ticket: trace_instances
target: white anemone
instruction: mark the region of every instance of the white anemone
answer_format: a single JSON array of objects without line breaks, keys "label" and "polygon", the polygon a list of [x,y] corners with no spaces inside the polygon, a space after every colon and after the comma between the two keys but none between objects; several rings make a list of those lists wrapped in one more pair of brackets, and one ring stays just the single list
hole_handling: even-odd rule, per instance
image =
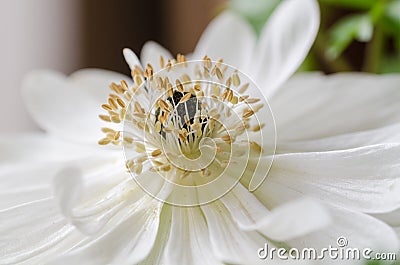
[{"label": "white anemone", "polygon": [[[285,0],[277,9],[268,21],[258,41],[248,24],[232,13],[226,12],[215,19],[205,31],[191,57],[209,63],[208,57],[219,59],[249,75],[262,90],[275,116],[277,139],[276,154],[267,179],[253,192],[248,191],[248,181],[241,181],[221,197],[209,203],[186,207],[167,204],[149,195],[127,172],[127,168],[150,186],[160,187],[153,177],[160,172],[169,172],[172,166],[164,160],[154,160],[164,156],[163,149],[152,141],[151,152],[136,159],[126,161],[120,147],[144,154],[143,148],[127,135],[122,135],[118,126],[130,114],[140,119],[148,114],[142,107],[142,101],[129,105],[135,91],[150,92],[139,84],[169,63],[174,64],[171,54],[153,41],[143,46],[140,63],[133,51],[125,50],[124,55],[132,71],[133,81],[123,75],[99,69],[80,70],[67,77],[53,71],[37,71],[28,76],[24,82],[23,93],[28,110],[46,133],[2,137],[0,141],[0,264],[7,264],[138,264],[263,264],[269,261],[258,259],[257,250],[267,243],[271,246],[324,248],[336,244],[336,238],[346,237],[349,247],[366,247],[378,250],[399,251],[399,240],[393,227],[399,226],[400,188],[399,168],[400,142],[399,76],[377,76],[362,74],[340,74],[329,76],[314,73],[298,75],[287,81],[305,57],[317,33],[319,20],[318,8],[314,0]],[[192,131],[194,139],[208,130],[189,118],[185,128],[182,122],[165,123],[161,110],[167,111],[173,103],[158,100],[156,106],[157,115],[151,126],[162,143],[173,138],[181,149]],[[138,134],[147,127],[131,117],[130,133]],[[229,91],[224,95],[217,93],[232,106],[236,101]],[[163,200],[170,194],[162,187],[154,191]],[[179,100],[182,104],[193,97],[183,91]],[[242,119],[250,118],[254,113],[248,109],[242,112]],[[176,62],[185,63],[187,58],[179,54]],[[177,139],[166,136],[169,126]],[[220,69],[209,68],[219,79]],[[224,142],[233,143],[232,139],[218,135]],[[253,147],[260,151],[265,147],[252,142]],[[113,96],[109,97],[108,85],[112,83]],[[251,166],[243,173],[245,177],[254,170]],[[153,166],[145,167],[146,160],[151,160]],[[100,105],[105,112],[99,120]],[[206,114],[201,120],[212,120]],[[164,78],[161,86],[168,88]],[[104,126],[105,122],[117,126]]]}]

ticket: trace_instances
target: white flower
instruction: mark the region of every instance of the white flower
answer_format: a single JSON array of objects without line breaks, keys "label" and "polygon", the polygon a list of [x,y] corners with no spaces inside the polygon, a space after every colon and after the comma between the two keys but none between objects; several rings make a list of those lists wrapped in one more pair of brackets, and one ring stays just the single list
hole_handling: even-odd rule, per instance
[{"label": "white flower", "polygon": [[[263,90],[274,113],[277,132],[277,153],[267,179],[253,194],[243,181],[222,197],[209,204],[193,207],[181,207],[164,204],[146,193],[126,172],[126,166],[136,172],[141,183],[156,188],[151,194],[167,200],[165,192],[172,192],[156,181],[160,172],[170,171],[136,167],[145,158],[126,163],[121,149],[96,144],[103,136],[98,128],[104,127],[103,121],[95,118],[109,93],[105,88],[113,81],[115,92],[126,96],[112,96],[103,108],[114,111],[106,115],[117,122],[131,112],[125,86],[144,90],[131,83],[119,83],[129,77],[102,70],[81,70],[68,77],[49,71],[32,73],[24,82],[24,92],[27,108],[41,127],[47,131],[46,135],[11,136],[0,140],[1,152],[0,181],[0,260],[2,264],[42,264],[49,262],[55,264],[136,264],[220,264],[224,263],[245,264],[268,263],[257,258],[257,252],[266,242],[272,246],[280,242],[292,247],[315,247],[319,249],[335,244],[339,236],[346,237],[351,247],[365,247],[395,251],[399,248],[398,238],[391,227],[378,219],[382,219],[394,226],[399,224],[396,212],[400,205],[399,188],[399,98],[397,87],[400,76],[374,76],[359,74],[340,74],[327,77],[319,74],[298,75],[282,85],[303,60],[316,34],[319,19],[316,4],[311,0],[289,0],[283,2],[269,20],[258,43],[248,25],[231,13],[225,13],[212,22],[203,35],[193,55],[194,59],[207,55],[214,59],[223,58],[225,62],[250,75]],[[143,46],[141,57],[148,78],[172,57],[170,53],[152,41]],[[141,132],[131,127],[103,129],[107,136],[100,143],[117,142],[127,136],[115,133],[120,129],[133,134]],[[140,64],[134,54],[125,49],[126,58],[137,79]],[[326,206],[333,221],[328,228],[319,230],[330,222],[324,208],[310,200],[295,201],[304,196],[313,197]],[[157,119],[151,123],[160,141],[165,141],[166,128],[156,128]],[[152,143],[150,157],[159,157],[164,149]],[[133,146],[129,138],[124,145],[127,154]],[[183,124],[172,123],[173,129],[182,129]],[[243,177],[254,175],[250,166]],[[140,101],[136,112],[140,114],[144,102]],[[185,57],[179,56],[177,60],[185,64]],[[49,183],[54,175],[53,192]],[[164,108],[159,100],[156,109]],[[160,54],[165,60],[160,64]],[[122,108],[128,110],[121,115]],[[160,167],[169,166],[164,162]]]}]

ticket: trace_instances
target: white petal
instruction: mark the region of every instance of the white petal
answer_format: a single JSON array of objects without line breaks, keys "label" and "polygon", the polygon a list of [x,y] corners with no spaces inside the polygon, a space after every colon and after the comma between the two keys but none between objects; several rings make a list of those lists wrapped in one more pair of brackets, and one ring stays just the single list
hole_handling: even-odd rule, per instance
[{"label": "white petal", "polygon": [[27,133],[25,134],[1,135],[0,138],[0,168],[2,169],[17,163],[23,163],[27,164],[36,162],[64,160],[76,159],[82,156],[97,153],[99,149],[93,149],[91,145],[90,147],[66,142],[43,133]]},{"label": "white petal", "polygon": [[393,228],[393,229],[396,233],[398,238],[400,239],[400,226],[396,227]]},{"label": "white petal", "polygon": [[193,59],[201,59],[206,55],[215,61],[221,58],[225,61],[223,62],[238,68],[239,69],[246,72],[251,61],[251,57],[249,55],[255,46],[256,36],[249,24],[237,15],[231,12],[226,11],[215,18],[204,31],[195,49]]},{"label": "white petal", "polygon": [[278,241],[286,241],[291,239],[300,237],[315,231],[321,231],[329,225],[331,221],[331,219],[326,209],[319,203],[317,201],[306,198],[304,199],[300,199],[280,206],[272,210],[270,214],[265,216],[263,219],[259,220],[253,225],[248,227],[246,230],[256,230],[271,239]]},{"label": "white petal", "polygon": [[391,212],[380,214],[373,214],[372,216],[381,220],[391,226],[396,233],[399,240],[400,240],[400,208]]},{"label": "white petal", "polygon": [[19,187],[15,187],[12,189],[4,190],[6,191],[0,190],[0,210],[11,208],[19,205],[34,201],[40,200],[45,198],[49,198],[51,196],[51,192],[47,185],[36,185],[29,188],[27,187],[23,188]]},{"label": "white petal", "polygon": [[[138,185],[133,185],[133,180],[129,180],[120,183],[120,184],[96,196],[74,208],[69,217],[71,223],[75,225],[83,234],[94,234],[101,230],[109,221],[117,215],[121,215],[121,212],[126,212],[130,205],[142,200],[145,195]],[[84,189],[89,189],[92,187],[87,187]]]},{"label": "white petal", "polygon": [[259,221],[269,214],[269,210],[251,193],[239,182],[232,190],[222,197],[220,199],[232,216],[232,217],[236,222],[241,229],[244,229],[254,225],[258,221]]},{"label": "white petal", "polygon": [[298,75],[289,80],[270,101],[271,108],[274,113],[276,123],[278,142],[315,139],[333,136],[341,134],[374,129],[400,122],[400,93],[398,93],[399,75],[375,75],[351,73],[345,73],[326,76],[314,73]]},{"label": "white petal", "polygon": [[256,192],[256,196],[266,205],[271,206],[300,197],[304,195],[311,196],[329,203],[352,210],[373,213],[382,213],[391,211],[400,207],[400,179],[398,175],[400,149],[400,144],[386,144],[340,151],[288,154],[275,156],[273,166],[265,182]]},{"label": "white petal", "polygon": [[168,240],[170,232],[172,220],[172,206],[168,204],[164,204],[160,217],[160,222],[158,232],[153,248],[149,254],[146,259],[139,263],[141,265],[165,264],[164,254],[164,250]]},{"label": "white petal", "polygon": [[400,208],[391,212],[380,214],[373,214],[374,217],[385,222],[386,223],[391,226],[396,233],[397,235],[397,237],[400,241]]},{"label": "white petal", "polygon": [[24,164],[20,163],[12,166],[2,167],[0,174],[0,209],[5,209],[14,207],[26,203],[51,197],[52,193],[50,187],[51,179],[59,169],[59,166],[50,165],[46,167],[41,164],[39,166],[35,164]]},{"label": "white petal", "polygon": [[0,209],[4,209],[32,201],[47,198],[51,196],[51,191],[50,186],[53,176],[63,168],[69,165],[83,167],[86,172],[94,169],[103,170],[107,162],[112,163],[115,159],[114,152],[98,152],[96,148],[90,148],[66,143],[41,134],[26,134],[9,136],[0,139],[0,205]]},{"label": "white petal", "polygon": [[394,227],[400,227],[400,209],[397,209],[391,212],[379,214],[374,214],[371,216],[373,216],[385,222],[391,226]]},{"label": "white petal", "polygon": [[32,202],[12,208],[0,211],[0,263],[5,264],[16,264],[20,262],[26,261],[32,264],[43,264],[52,257],[56,256],[70,249],[74,245],[81,241],[84,237],[76,233],[74,229],[58,212],[53,199],[45,199],[38,201]]},{"label": "white petal", "polygon": [[124,171],[124,163],[119,163],[114,164],[110,163],[98,168],[93,171],[87,171],[83,174],[78,169],[63,169],[55,178],[53,186],[55,196],[62,212],[66,218],[82,232],[86,234],[94,234],[103,228],[109,220],[125,207],[130,205],[140,200],[145,194],[134,182],[130,175]]},{"label": "white petal", "polygon": [[330,207],[330,211],[333,221],[331,225],[322,232],[316,232],[298,239],[288,242],[291,246],[303,248],[309,248],[313,247],[319,250],[323,248],[328,248],[329,246],[338,247],[337,243],[338,237],[345,237],[348,243],[347,247],[352,249],[356,247],[360,249],[369,248],[375,252],[382,251],[397,252],[399,249],[399,241],[394,231],[386,224],[368,215],[350,211],[340,208]]},{"label": "white petal", "polygon": [[311,140],[288,142],[278,144],[276,154],[300,152],[310,152],[329,151],[349,149],[370,145],[390,143],[400,143],[400,123],[398,123],[393,125],[371,130],[349,133],[315,140]]},{"label": "white petal", "polygon": [[81,198],[82,188],[82,173],[78,169],[74,168],[66,168],[57,174],[54,179],[54,195],[57,202],[60,206],[61,212],[66,216],[71,216],[72,208],[76,206],[79,202]]},{"label": "white petal", "polygon": [[27,108],[34,119],[43,129],[61,138],[75,142],[83,142],[96,144],[97,140],[102,136],[100,130],[103,124],[98,118],[99,110],[98,102],[86,91],[72,84],[66,77],[59,73],[55,72],[42,70],[42,71],[31,72],[23,81],[22,90],[23,99]]},{"label": "white petal", "polygon": [[264,261],[259,259],[255,251],[268,242],[266,239],[255,231],[246,232],[241,230],[232,219],[229,212],[218,200],[212,203],[201,207],[207,221],[212,249],[218,259],[225,263],[234,264],[264,264]]},{"label": "white petal", "polygon": [[113,82],[118,84],[122,79],[130,83],[131,78],[125,75],[116,72],[100,69],[81,69],[71,74],[68,78],[75,85],[81,89],[87,91],[98,103],[97,111],[100,111],[100,104],[104,103],[107,99],[110,92],[109,85]]},{"label": "white petal", "polygon": [[253,63],[252,72],[256,82],[267,96],[271,95],[275,90],[293,74],[303,61],[312,45],[318,31],[319,23],[319,10],[318,5],[315,0],[285,0],[276,8],[262,31],[258,45],[253,56]]},{"label": "white petal", "polygon": [[55,264],[59,265],[66,264],[70,264],[74,262],[81,264],[136,264],[145,258],[151,250],[156,238],[159,222],[159,217],[162,205],[163,204],[148,197],[146,202],[142,201],[133,205],[124,212],[124,216],[118,216],[113,224],[110,225],[105,233],[100,233],[98,236],[91,238],[78,246],[72,251],[63,256],[54,260],[51,264]]},{"label": "white petal", "polygon": [[195,265],[222,264],[217,261],[211,249],[207,226],[199,207],[173,207],[172,214],[172,224],[169,238],[164,253],[165,265],[174,265],[178,264]]},{"label": "white petal", "polygon": [[123,54],[125,59],[131,70],[134,70],[136,66],[137,66],[141,67],[141,64],[135,53],[130,49],[128,48],[124,48],[123,50]]},{"label": "white petal", "polygon": [[147,64],[151,64],[156,72],[160,70],[161,70],[160,60],[160,56],[162,56],[166,64],[167,60],[172,59],[173,57],[170,52],[159,44],[153,41],[149,41],[144,44],[144,45],[141,51],[140,59],[144,68],[146,68]]},{"label": "white petal", "polygon": [[[66,172],[57,176],[55,183],[56,195],[63,213],[69,220],[74,225],[84,234],[94,234],[100,231],[110,222],[118,216],[129,215],[130,208],[135,205],[146,202],[149,196],[136,183],[128,173],[124,172],[124,163],[112,164],[108,166],[104,166],[93,172],[86,173],[80,178],[76,176],[74,184],[69,174],[77,174],[74,172]],[[140,176],[148,185],[153,187],[154,195],[161,192],[164,192],[162,180],[155,177],[156,173],[146,171]]]}]

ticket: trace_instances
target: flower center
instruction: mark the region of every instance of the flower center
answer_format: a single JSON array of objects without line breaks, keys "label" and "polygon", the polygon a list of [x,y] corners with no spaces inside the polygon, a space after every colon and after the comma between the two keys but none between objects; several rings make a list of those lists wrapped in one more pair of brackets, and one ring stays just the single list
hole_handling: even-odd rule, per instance
[{"label": "flower center", "polygon": [[264,103],[260,97],[253,97],[245,93],[251,86],[251,80],[238,71],[219,60],[215,62],[206,56],[202,60],[188,62],[183,55],[178,55],[176,59],[166,61],[160,56],[160,71],[156,72],[150,63],[144,70],[138,65],[132,71],[133,84],[123,81],[118,84],[112,83],[110,87],[112,91],[106,103],[101,106],[108,114],[99,116],[102,120],[114,124],[102,129],[106,136],[99,141],[99,145],[123,145],[126,157],[126,167],[135,177],[145,172],[156,172],[165,179],[182,186],[199,186],[213,182],[235,166],[235,170],[229,173],[229,177],[236,180],[240,178],[245,170],[248,157],[255,155],[259,158],[263,152],[261,137],[257,137],[264,128],[256,114],[264,109]]},{"label": "flower center", "polygon": [[[207,123],[207,117],[198,117],[199,111],[201,111],[201,106],[202,102],[198,100],[196,96],[191,93],[187,92],[173,91],[173,94],[167,98],[168,104],[174,107],[174,113],[171,115],[176,115],[172,120],[173,127],[180,131],[189,132],[198,124],[203,134],[204,133],[204,129]],[[169,129],[162,122],[163,117],[168,110],[158,107],[155,114],[156,116],[156,121],[157,131],[159,128],[161,134],[165,139]],[[195,134],[188,134],[183,140],[179,138],[178,140],[181,146],[187,142],[194,142],[195,138]]]}]

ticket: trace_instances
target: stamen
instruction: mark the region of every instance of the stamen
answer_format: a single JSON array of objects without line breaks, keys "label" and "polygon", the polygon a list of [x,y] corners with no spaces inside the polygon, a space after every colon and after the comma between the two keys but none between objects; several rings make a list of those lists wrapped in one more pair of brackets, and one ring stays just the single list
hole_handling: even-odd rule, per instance
[{"label": "stamen", "polygon": [[104,121],[109,122],[111,122],[110,116],[106,115],[99,115],[99,118]]},{"label": "stamen", "polygon": [[121,80],[121,87],[124,91],[124,92],[128,90],[129,90],[129,88],[127,82],[125,80]]},{"label": "stamen", "polygon": [[112,109],[108,104],[102,104],[102,106],[101,107],[106,110],[109,111],[113,110]]},{"label": "stamen", "polygon": [[162,154],[160,153],[162,153],[160,149],[155,149],[157,150],[152,151],[151,155],[152,157],[156,157],[160,155]]},{"label": "stamen", "polygon": [[113,129],[105,127],[101,128],[101,130],[102,132],[107,134],[108,133],[114,134],[115,132]]},{"label": "stamen", "polygon": [[117,98],[117,102],[118,104],[121,108],[125,108],[126,105],[125,104],[123,100],[119,98]]},{"label": "stamen", "polygon": [[154,69],[151,64],[147,64],[147,67],[144,73],[144,77],[149,78],[151,78],[152,77],[154,73]]},{"label": "stamen", "polygon": [[[120,145],[133,150],[140,155],[136,158],[127,160],[125,167],[134,174],[140,174],[144,169],[159,172],[165,172],[173,170],[173,175],[183,179],[192,173],[171,163],[171,158],[178,160],[183,155],[190,157],[198,157],[201,143],[207,137],[215,140],[215,150],[217,154],[214,162],[223,167],[233,163],[239,163],[234,160],[242,151],[237,151],[231,159],[226,158],[231,154],[227,150],[232,145],[239,144],[243,145],[241,136],[251,127],[252,131],[259,132],[265,125],[254,125],[252,117],[264,104],[256,104],[261,100],[244,94],[249,87],[249,83],[242,84],[238,70],[228,71],[228,66],[223,64],[222,58],[215,63],[208,56],[204,56],[203,61],[189,69],[186,57],[181,54],[177,54],[176,59],[166,60],[160,54],[159,61],[160,66],[173,74],[166,76],[156,73],[152,65],[148,64],[143,71],[140,66],[135,66],[131,73],[134,84],[130,85],[124,79],[118,83],[111,83],[110,88],[112,92],[106,102],[100,106],[106,111],[106,115],[100,114],[99,118],[104,121],[117,124],[124,122],[124,131],[132,128],[132,136],[122,135],[120,129],[104,127],[100,130],[106,135],[98,141],[98,145]],[[246,144],[254,151],[262,153],[262,147],[257,143],[246,140]],[[198,173],[204,177],[215,175],[209,167],[199,169]],[[182,73],[176,72],[184,69]]]},{"label": "stamen", "polygon": [[115,123],[120,123],[121,121],[120,117],[118,116],[120,115],[112,115],[111,117],[111,121]]},{"label": "stamen", "polygon": [[161,69],[164,68],[164,59],[162,55],[160,55],[160,65]]},{"label": "stamen", "polygon": [[240,79],[236,71],[232,76],[233,81],[233,85],[236,87],[238,87],[240,84]]},{"label": "stamen", "polygon": [[179,79],[176,79],[176,87],[178,91],[182,93],[183,91],[184,93],[184,88],[182,84]]},{"label": "stamen", "polygon": [[103,138],[97,142],[99,143],[97,144],[102,145],[106,145],[110,143],[111,141],[111,139],[107,138]]},{"label": "stamen", "polygon": [[248,118],[252,116],[255,112],[253,109],[248,109],[244,111],[242,117],[244,118]]},{"label": "stamen", "polygon": [[221,71],[218,67],[214,68],[216,69],[216,74],[218,79],[221,81],[223,80],[223,75]]},{"label": "stamen", "polygon": [[120,137],[120,131],[117,131],[116,133],[115,131],[114,138],[115,141],[119,139]]},{"label": "stamen", "polygon": [[189,100],[190,99],[192,95],[189,93],[187,93],[187,94],[183,96],[179,102],[180,104],[185,102]]},{"label": "stamen", "polygon": [[118,108],[118,107],[114,100],[111,98],[109,98],[108,101],[109,107],[110,105],[113,110],[119,109]]},{"label": "stamen", "polygon": [[248,83],[245,84],[238,90],[239,94],[242,94],[246,92],[250,84]]}]

